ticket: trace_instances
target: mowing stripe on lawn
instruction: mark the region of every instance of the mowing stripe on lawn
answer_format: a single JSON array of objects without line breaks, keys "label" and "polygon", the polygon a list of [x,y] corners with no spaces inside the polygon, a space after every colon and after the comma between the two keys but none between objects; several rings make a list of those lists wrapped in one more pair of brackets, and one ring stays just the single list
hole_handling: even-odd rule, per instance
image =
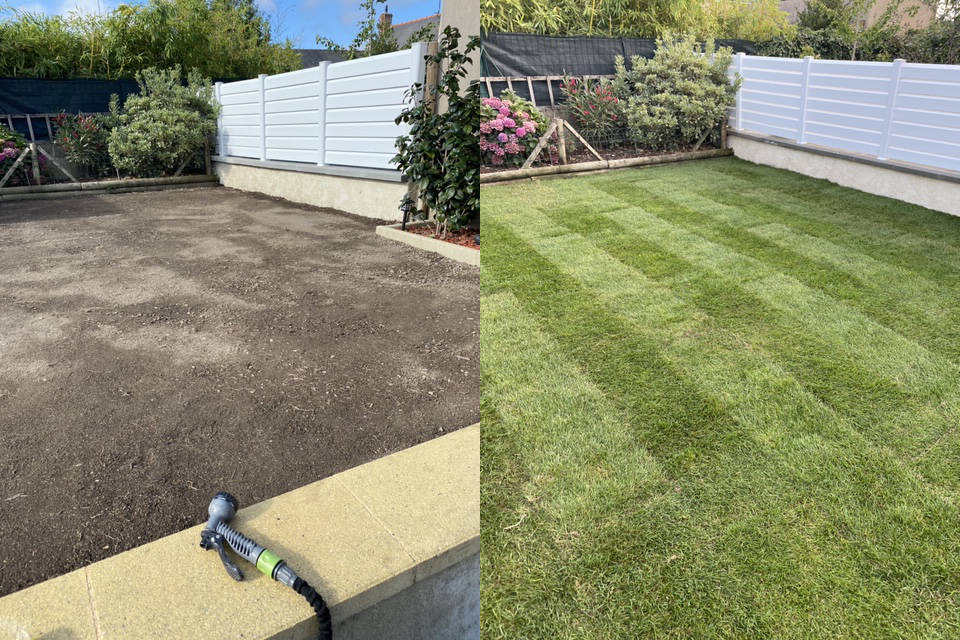
[{"label": "mowing stripe on lawn", "polygon": [[836,348],[860,358],[877,374],[898,383],[911,390],[926,391],[942,383],[939,377],[954,369],[950,363],[930,353],[915,342],[873,321],[864,315],[756,259],[743,255],[669,223],[639,208],[604,212],[607,216],[694,265],[702,267],[756,295],[774,307],[789,314],[824,341]]},{"label": "mowing stripe on lawn", "polygon": [[[645,181],[633,183],[628,187],[621,185],[615,189],[633,202],[641,202],[644,209],[748,256],[753,257],[780,271],[791,275],[812,288],[821,289],[833,297],[859,309],[879,323],[897,332],[909,335],[919,344],[942,355],[953,362],[960,361],[960,337],[953,334],[952,326],[933,321],[919,308],[900,304],[882,291],[866,286],[857,277],[828,263],[822,263],[781,246],[754,233],[751,228],[719,225],[714,217],[716,206],[699,196],[687,194],[677,187]],[[758,216],[758,223],[776,219],[768,216]],[[604,189],[612,189],[605,185],[599,185]],[[730,217],[721,213],[722,219]]]},{"label": "mowing stripe on lawn", "polygon": [[[564,227],[586,235],[590,241],[622,262],[664,282],[679,296],[706,311],[725,326],[740,335],[747,344],[759,346],[789,370],[813,394],[852,419],[871,440],[884,444],[894,440],[900,451],[915,457],[925,477],[931,482],[944,483],[960,477],[960,459],[949,454],[950,447],[959,444],[955,426],[960,422],[960,396],[957,392],[957,375],[945,376],[945,382],[929,393],[907,392],[869,374],[862,364],[860,354],[848,355],[823,342],[820,336],[798,325],[788,313],[772,307],[763,298],[745,291],[739,286],[728,281],[718,281],[715,274],[704,268],[699,268],[649,241],[652,234],[632,232],[598,213],[583,208],[576,216],[550,208],[545,213]],[[919,415],[923,415],[927,430],[917,430],[915,424]]]},{"label": "mowing stripe on lawn", "polygon": [[[520,625],[524,610],[546,596],[558,610],[568,609],[573,602],[579,612],[595,610],[598,600],[577,592],[573,580],[563,574],[564,555],[596,525],[595,513],[638,509],[645,503],[671,501],[674,495],[653,458],[636,441],[628,420],[562,353],[509,292],[485,296],[482,305],[481,339],[486,346],[482,353],[485,393],[499,420],[498,431],[509,434],[528,482],[517,491],[511,513],[492,518],[500,523],[511,519],[511,524],[494,529],[488,522],[485,548],[509,549],[520,540],[527,553],[535,548],[552,560],[534,576],[524,571],[524,579],[534,578],[541,588],[516,594],[515,585],[502,575],[502,562],[491,568],[498,586],[517,601],[509,612],[487,611],[495,620],[505,617],[503,624]],[[497,492],[484,478],[482,492]],[[543,584],[551,584],[550,593],[544,593]]]},{"label": "mowing stripe on lawn", "polygon": [[[827,182],[805,178],[795,187],[797,177],[805,177],[783,171],[770,176],[761,170],[760,176],[754,174],[754,166],[742,162],[704,166],[701,183],[692,187],[718,202],[750,208],[757,207],[789,214],[793,217],[814,222],[821,230],[846,245],[867,250],[878,258],[890,257],[898,263],[908,262],[911,270],[922,272],[929,276],[945,274],[955,286],[960,276],[960,237],[948,220],[951,216],[898,201],[862,193]],[[769,186],[771,177],[776,179],[775,187]]]},{"label": "mowing stripe on lawn", "polygon": [[[621,580],[634,586],[639,602],[616,592],[619,606],[635,632],[644,629],[672,637],[701,633],[716,637],[806,637],[842,628],[878,628],[877,616],[900,625],[922,606],[925,611],[938,608],[915,594],[918,581],[950,575],[952,556],[909,559],[910,573],[869,578],[878,558],[895,551],[901,535],[912,535],[920,545],[933,535],[903,521],[957,522],[953,505],[929,493],[912,472],[882,450],[871,446],[776,366],[721,328],[713,327],[694,309],[688,309],[689,320],[677,315],[677,303],[665,303],[663,288],[613,260],[576,236],[540,236],[549,227],[526,209],[520,217],[503,216],[550,262],[528,255],[530,248],[515,235],[484,218],[493,252],[484,260],[490,279],[522,296],[520,303],[540,316],[539,323],[562,336],[563,350],[577,358],[607,392],[620,388],[626,406],[664,408],[658,389],[634,381],[650,381],[647,365],[660,359],[635,358],[631,350],[641,335],[660,346],[673,369],[688,374],[707,395],[726,409],[710,427],[729,431],[731,437],[710,440],[720,447],[692,447],[684,433],[707,425],[658,421],[675,436],[651,448],[659,455],[691,457],[687,466],[669,465],[698,517],[693,522],[636,522],[625,540],[608,534],[596,540],[593,558],[626,562]],[[658,534],[676,550],[677,562],[651,575],[634,566]],[[676,409],[689,415],[701,399],[692,393]],[[596,577],[595,590],[609,588],[617,576]],[[620,342],[622,314],[631,316],[630,333]],[[647,300],[668,313],[660,319],[646,307]],[[623,629],[612,629],[607,637],[623,637]],[[691,319],[703,324],[689,334]],[[572,324],[583,344],[572,341]],[[602,300],[616,315],[596,304]],[[612,336],[602,329],[617,326]]]},{"label": "mowing stripe on lawn", "polygon": [[960,317],[956,304],[943,296],[944,287],[928,280],[901,267],[890,264],[840,246],[822,238],[796,232],[779,222],[750,228],[751,232],[784,248],[801,254],[811,259],[828,263],[854,276],[864,285],[879,293],[883,292],[900,307],[917,309],[929,320],[938,323],[960,323]]}]

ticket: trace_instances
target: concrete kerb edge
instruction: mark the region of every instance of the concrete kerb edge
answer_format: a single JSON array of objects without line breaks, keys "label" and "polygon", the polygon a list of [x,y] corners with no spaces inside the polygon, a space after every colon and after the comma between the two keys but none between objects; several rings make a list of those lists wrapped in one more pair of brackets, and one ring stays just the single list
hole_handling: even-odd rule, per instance
[{"label": "concrete kerb edge", "polygon": [[[471,266],[479,267],[481,258],[479,250],[416,234],[406,232],[401,229],[401,224],[376,226],[376,233],[386,239],[400,242],[421,250],[428,251]],[[408,227],[415,226],[423,226],[429,224],[429,222],[406,223]]]}]

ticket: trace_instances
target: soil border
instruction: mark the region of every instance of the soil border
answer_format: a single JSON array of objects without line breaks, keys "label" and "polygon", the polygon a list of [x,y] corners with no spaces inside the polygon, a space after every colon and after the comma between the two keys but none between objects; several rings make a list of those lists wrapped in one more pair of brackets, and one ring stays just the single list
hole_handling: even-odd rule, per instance
[{"label": "soil border", "polygon": [[[402,224],[397,224],[376,226],[376,234],[387,239],[400,242],[422,250],[438,254],[447,258],[472,266],[480,267],[480,250],[416,234],[406,232],[401,229]],[[422,221],[406,223],[408,227],[427,225],[431,222]]]}]

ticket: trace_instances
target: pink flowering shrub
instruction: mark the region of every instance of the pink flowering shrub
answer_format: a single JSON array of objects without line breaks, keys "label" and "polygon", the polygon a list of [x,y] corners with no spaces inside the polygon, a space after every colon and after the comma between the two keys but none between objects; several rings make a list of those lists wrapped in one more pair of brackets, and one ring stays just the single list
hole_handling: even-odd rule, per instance
[{"label": "pink flowering shrub", "polygon": [[480,148],[484,164],[517,166],[521,165],[536,145],[546,126],[546,121],[542,114],[528,101],[521,98],[511,91],[504,91],[500,97],[483,98],[481,107],[480,138]]},{"label": "pink flowering shrub", "polygon": [[577,131],[589,139],[597,140],[622,137],[626,129],[626,120],[620,99],[615,95],[613,86],[609,80],[603,78],[598,81],[571,77],[563,80],[562,89],[570,119]]}]

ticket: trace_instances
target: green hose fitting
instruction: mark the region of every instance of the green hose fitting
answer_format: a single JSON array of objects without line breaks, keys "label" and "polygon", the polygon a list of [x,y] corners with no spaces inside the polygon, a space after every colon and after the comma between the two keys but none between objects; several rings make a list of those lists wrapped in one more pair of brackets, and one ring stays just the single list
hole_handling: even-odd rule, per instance
[{"label": "green hose fitting", "polygon": [[281,558],[269,549],[264,549],[260,554],[257,560],[256,565],[257,569],[269,578],[274,578],[274,571],[278,564],[282,562]]}]

